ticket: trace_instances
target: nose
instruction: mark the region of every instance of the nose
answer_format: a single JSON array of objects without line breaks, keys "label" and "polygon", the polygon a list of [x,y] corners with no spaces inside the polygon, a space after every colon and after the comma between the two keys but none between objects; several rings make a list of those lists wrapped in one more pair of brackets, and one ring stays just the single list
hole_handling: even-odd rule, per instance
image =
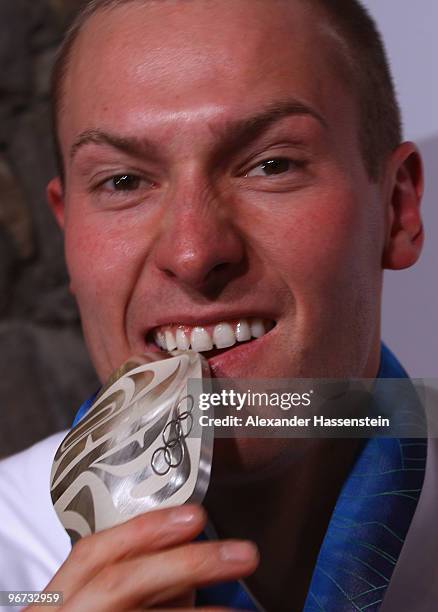
[{"label": "nose", "polygon": [[212,297],[217,294],[234,278],[242,274],[245,264],[245,251],[243,238],[237,229],[233,215],[232,201],[214,192],[208,187],[201,188],[194,185],[177,188],[166,199],[164,216],[159,236],[154,245],[154,265],[167,277],[187,288],[197,290]]}]

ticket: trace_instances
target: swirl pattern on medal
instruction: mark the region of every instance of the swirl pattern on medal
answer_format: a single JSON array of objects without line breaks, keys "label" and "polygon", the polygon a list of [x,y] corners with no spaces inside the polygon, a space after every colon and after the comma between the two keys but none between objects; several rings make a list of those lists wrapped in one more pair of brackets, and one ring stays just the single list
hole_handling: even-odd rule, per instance
[{"label": "swirl pattern on medal", "polygon": [[186,484],[190,475],[191,460],[187,442],[193,423],[193,398],[183,393],[185,380],[179,360],[168,367],[166,375],[159,374],[151,367],[133,368],[103,390],[89,412],[66,437],[56,453],[51,476],[51,494],[53,503],[61,521],[73,540],[118,523],[156,506],[164,500],[171,500]]}]

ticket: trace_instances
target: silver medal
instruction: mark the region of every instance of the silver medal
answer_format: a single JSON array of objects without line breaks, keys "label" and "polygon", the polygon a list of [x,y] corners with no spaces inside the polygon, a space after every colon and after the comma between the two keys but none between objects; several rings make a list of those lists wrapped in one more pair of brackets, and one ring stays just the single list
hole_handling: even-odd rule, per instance
[{"label": "silver medal", "polygon": [[205,358],[192,351],[177,351],[173,353],[154,353],[132,358],[119,369],[102,389],[87,413],[67,435],[56,452],[51,474],[51,498],[58,516],[73,542],[80,538],[123,522],[136,515],[155,508],[179,505],[188,502],[202,502],[209,482],[213,448],[213,430],[199,425],[198,402],[187,386],[189,378],[200,382],[200,392],[205,391],[209,381],[209,369]]}]

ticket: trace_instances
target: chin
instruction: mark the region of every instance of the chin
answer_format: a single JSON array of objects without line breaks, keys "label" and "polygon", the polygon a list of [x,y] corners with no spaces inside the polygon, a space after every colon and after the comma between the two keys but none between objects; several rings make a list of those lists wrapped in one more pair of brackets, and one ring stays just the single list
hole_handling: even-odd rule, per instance
[{"label": "chin", "polygon": [[215,438],[211,481],[214,486],[226,485],[230,486],[234,485],[239,486],[251,483],[261,482],[288,469],[296,461],[302,457],[313,442],[309,440],[302,440],[279,438]]}]

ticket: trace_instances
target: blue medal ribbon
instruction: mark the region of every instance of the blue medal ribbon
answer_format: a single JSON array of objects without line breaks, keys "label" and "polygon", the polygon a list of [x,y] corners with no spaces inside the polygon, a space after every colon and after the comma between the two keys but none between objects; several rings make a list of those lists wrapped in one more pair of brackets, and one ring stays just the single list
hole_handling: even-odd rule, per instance
[{"label": "blue medal ribbon", "polygon": [[[352,468],[342,488],[333,512],[316,562],[303,612],[375,612],[379,609],[417,506],[418,499],[423,485],[427,450],[427,442],[423,439],[403,439],[381,438],[368,440]],[[215,585],[197,590],[196,606],[224,606],[239,610],[258,610],[241,583],[236,581]],[[382,344],[380,369],[377,378],[407,378],[406,372],[388,348]],[[73,426],[84,416],[94,402],[97,393],[81,405],[74,421]],[[284,611],[289,610],[285,593]],[[207,539],[204,534],[200,539]]]}]

